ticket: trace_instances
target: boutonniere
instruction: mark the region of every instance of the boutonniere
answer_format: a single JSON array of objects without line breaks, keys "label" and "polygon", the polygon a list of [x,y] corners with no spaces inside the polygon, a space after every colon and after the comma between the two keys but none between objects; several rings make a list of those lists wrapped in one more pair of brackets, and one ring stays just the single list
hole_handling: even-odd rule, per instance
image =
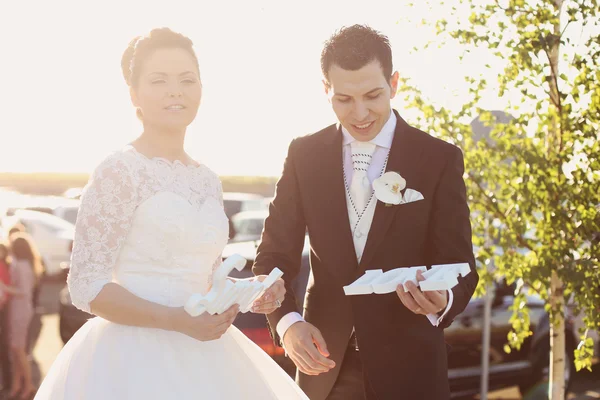
[{"label": "boutonniere", "polygon": [[406,189],[406,181],[398,172],[389,171],[373,181],[373,186],[375,197],[387,206],[403,204],[424,199],[423,195],[418,191],[411,189]]}]

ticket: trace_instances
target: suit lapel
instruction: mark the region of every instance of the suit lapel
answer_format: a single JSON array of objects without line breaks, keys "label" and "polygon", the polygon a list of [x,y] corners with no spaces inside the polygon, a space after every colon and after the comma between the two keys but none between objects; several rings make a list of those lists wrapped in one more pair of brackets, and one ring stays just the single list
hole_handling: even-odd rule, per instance
[{"label": "suit lapel", "polygon": [[349,284],[352,277],[358,266],[358,262],[356,258],[348,214],[343,169],[343,136],[339,124],[332,127],[328,139],[324,142],[321,167],[317,175],[320,182],[319,186],[326,195],[322,209],[321,221],[326,224],[325,228],[331,232],[331,238],[335,238],[335,246],[333,250],[340,261],[331,272],[338,277],[344,285]]},{"label": "suit lapel", "polygon": [[[413,177],[415,172],[413,169],[419,159],[421,148],[415,143],[408,124],[402,119],[398,113],[394,110],[397,118],[397,123],[387,164],[386,171],[395,171],[407,179],[407,183],[409,187],[411,181],[408,177]],[[382,242],[394,219],[395,214],[399,206],[387,207],[383,202],[373,199],[377,202],[375,211],[365,247],[358,269],[358,275],[362,275],[368,267],[380,243]]]}]

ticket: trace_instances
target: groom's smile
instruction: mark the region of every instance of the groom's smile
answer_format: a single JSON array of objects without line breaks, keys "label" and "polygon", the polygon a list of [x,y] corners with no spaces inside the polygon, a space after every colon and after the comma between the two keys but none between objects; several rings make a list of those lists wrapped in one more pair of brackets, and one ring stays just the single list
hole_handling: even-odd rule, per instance
[{"label": "groom's smile", "polygon": [[370,137],[371,130],[375,125],[376,120],[373,121],[358,125],[359,124],[352,124],[352,130],[364,137]]}]

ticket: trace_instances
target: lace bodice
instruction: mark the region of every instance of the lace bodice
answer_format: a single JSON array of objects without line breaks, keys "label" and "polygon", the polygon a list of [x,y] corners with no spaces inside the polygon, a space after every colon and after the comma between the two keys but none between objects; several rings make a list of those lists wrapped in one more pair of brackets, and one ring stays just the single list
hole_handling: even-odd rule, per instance
[{"label": "lace bodice", "polygon": [[73,305],[90,313],[90,303],[107,283],[116,282],[140,297],[169,306],[182,306],[192,292],[207,292],[210,287],[212,272],[221,262],[220,254],[228,239],[228,221],[223,209],[221,184],[216,174],[203,165],[198,166],[186,165],[178,161],[173,162],[160,158],[149,159],[130,146],[111,155],[97,167],[83,193],[77,221],[68,283]]}]

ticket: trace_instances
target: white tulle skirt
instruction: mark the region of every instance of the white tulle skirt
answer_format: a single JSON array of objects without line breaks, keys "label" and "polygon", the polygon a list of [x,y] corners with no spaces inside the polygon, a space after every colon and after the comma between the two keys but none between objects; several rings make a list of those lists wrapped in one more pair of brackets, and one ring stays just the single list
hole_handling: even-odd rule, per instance
[{"label": "white tulle skirt", "polygon": [[68,342],[55,361],[37,393],[35,400],[118,400],[123,399],[132,400],[241,399],[257,400],[282,399],[308,399],[288,375],[264,352],[233,326],[218,340],[206,342],[198,341],[180,333],[155,329],[126,326],[112,323],[100,318],[94,318],[86,323]]}]

